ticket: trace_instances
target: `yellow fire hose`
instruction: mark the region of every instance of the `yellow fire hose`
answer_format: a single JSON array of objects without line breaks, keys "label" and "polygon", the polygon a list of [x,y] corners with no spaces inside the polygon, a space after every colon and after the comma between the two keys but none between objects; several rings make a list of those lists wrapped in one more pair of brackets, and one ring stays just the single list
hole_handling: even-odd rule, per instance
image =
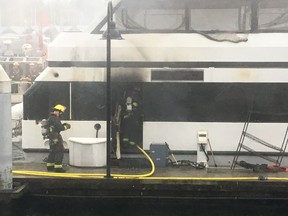
[{"label": "yellow fire hose", "polygon": [[[151,177],[155,171],[155,166],[152,159],[150,157],[143,149],[136,145],[136,146],[146,157],[149,161],[151,165],[151,171],[145,174],[110,174],[115,179],[130,179],[153,180],[176,180],[183,181],[187,180],[194,181],[256,181],[260,180],[281,181],[288,181],[288,178],[282,177],[284,178],[278,177],[165,177],[161,176],[157,177]],[[38,176],[47,177],[55,177],[68,178],[91,179],[102,179],[106,177],[106,174],[88,173],[61,173],[43,172],[39,171],[19,170],[12,170],[13,174],[24,175]]]},{"label": "yellow fire hose", "polygon": [[[12,170],[13,174],[24,175],[42,176],[47,177],[57,177],[76,178],[105,178],[106,174],[86,173],[59,173],[43,172],[39,171],[19,170]],[[131,175],[125,174],[111,174],[111,177],[116,178],[143,178],[148,177],[154,174],[155,170],[155,166],[152,159],[149,156],[144,150],[137,145],[136,146],[146,157],[149,161],[151,165],[151,170],[149,173],[143,174],[135,174]]]}]

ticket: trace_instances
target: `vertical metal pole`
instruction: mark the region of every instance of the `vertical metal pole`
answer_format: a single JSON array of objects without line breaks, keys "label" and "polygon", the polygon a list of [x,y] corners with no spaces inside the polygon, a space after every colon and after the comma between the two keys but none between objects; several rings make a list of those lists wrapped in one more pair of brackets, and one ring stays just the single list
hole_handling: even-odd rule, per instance
[{"label": "vertical metal pole", "polygon": [[0,192],[14,189],[13,188],[12,179],[12,139],[11,106],[11,82],[8,76],[0,64],[0,122],[0,177]]},{"label": "vertical metal pole", "polygon": [[110,137],[111,127],[111,42],[110,27],[112,16],[112,2],[108,2],[107,19],[107,59],[106,78],[106,104],[107,110],[106,123],[107,127],[106,129],[107,135],[106,133],[107,141],[107,153],[106,151],[107,157],[107,158],[106,178],[111,178],[110,159],[110,147],[111,141]]},{"label": "vertical metal pole", "polygon": [[187,3],[186,2],[185,13],[185,30],[186,32],[190,30],[191,11],[190,5]]},{"label": "vertical metal pole", "polygon": [[258,26],[259,12],[259,4],[258,0],[253,0],[251,4],[251,32],[254,32],[258,30]]}]

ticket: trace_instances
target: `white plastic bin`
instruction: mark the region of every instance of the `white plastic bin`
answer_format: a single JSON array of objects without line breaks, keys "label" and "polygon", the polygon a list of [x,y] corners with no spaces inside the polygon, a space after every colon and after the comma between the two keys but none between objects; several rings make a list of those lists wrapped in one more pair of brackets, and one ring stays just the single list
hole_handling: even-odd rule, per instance
[{"label": "white plastic bin", "polygon": [[106,166],[106,157],[107,159],[106,151],[106,138],[90,138],[76,137],[73,137],[69,138],[69,161],[70,165],[74,166],[83,167],[102,167]]}]

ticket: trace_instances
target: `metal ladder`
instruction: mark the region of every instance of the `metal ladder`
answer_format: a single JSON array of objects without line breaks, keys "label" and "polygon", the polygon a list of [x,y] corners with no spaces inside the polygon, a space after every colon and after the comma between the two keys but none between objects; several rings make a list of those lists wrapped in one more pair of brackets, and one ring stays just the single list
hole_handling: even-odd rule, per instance
[{"label": "metal ladder", "polygon": [[[288,132],[288,126],[286,129],[282,143],[281,147],[276,146],[269,143],[257,137],[252,134],[247,132],[251,117],[252,114],[262,114],[264,113],[254,111],[250,111],[249,113],[248,111],[247,119],[244,125],[239,142],[238,147],[237,145],[236,153],[234,157],[231,165],[231,169],[235,170],[234,169],[237,164],[238,159],[241,151],[243,149],[249,152],[254,155],[262,158],[273,163],[278,166],[280,166],[286,150],[288,142],[287,134]],[[261,153],[256,151],[250,147],[246,145],[243,144],[246,137],[247,138],[265,146],[268,148],[276,150],[278,153],[277,159],[275,159],[266,155],[261,154]]]}]

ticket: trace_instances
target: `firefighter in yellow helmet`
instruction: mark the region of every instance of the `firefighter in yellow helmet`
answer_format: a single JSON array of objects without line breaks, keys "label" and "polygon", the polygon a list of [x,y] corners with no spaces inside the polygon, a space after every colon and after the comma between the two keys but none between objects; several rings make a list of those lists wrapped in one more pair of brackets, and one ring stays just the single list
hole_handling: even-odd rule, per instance
[{"label": "firefighter in yellow helmet", "polygon": [[122,147],[128,151],[131,149],[131,145],[135,145],[135,144],[139,145],[142,141],[142,123],[143,121],[142,116],[141,95],[141,91],[140,87],[136,86],[135,86],[130,89],[128,89],[123,105],[123,114],[122,118],[121,135],[121,139],[122,139],[121,143]]},{"label": "firefighter in yellow helmet", "polygon": [[57,104],[57,105],[53,107],[49,117],[47,121],[49,132],[49,141],[50,151],[47,160],[47,171],[61,172],[65,172],[64,168],[63,170],[62,162],[64,154],[64,149],[62,136],[61,136],[60,132],[71,128],[70,124],[66,123],[61,124],[61,116],[64,112],[66,109],[66,107],[60,104]]}]

